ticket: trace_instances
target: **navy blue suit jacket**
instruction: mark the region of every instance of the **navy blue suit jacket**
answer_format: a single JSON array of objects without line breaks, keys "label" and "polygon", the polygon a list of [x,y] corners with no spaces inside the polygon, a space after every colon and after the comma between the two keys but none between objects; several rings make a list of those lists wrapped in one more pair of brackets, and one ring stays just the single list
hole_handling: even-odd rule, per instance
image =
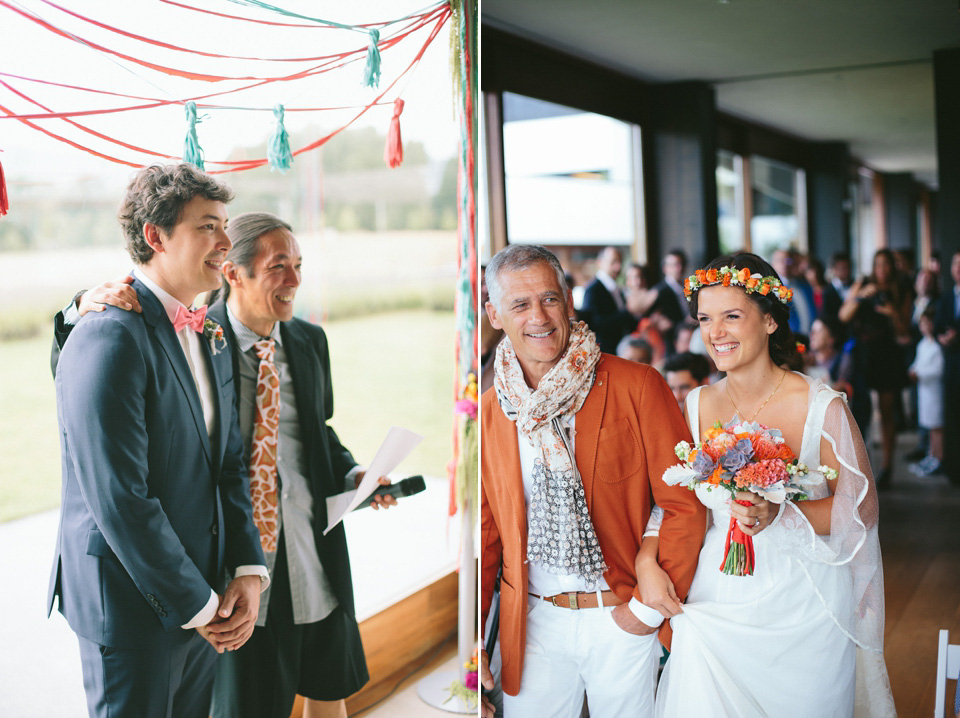
[{"label": "navy blue suit jacket", "polygon": [[600,280],[595,278],[586,286],[580,316],[595,334],[601,351],[615,355],[619,341],[637,327],[637,321],[628,311],[618,309],[616,301],[610,292]]},{"label": "navy blue suit jacket", "polygon": [[216,357],[207,349],[208,371],[216,406],[216,423],[212,440],[208,437],[199,396],[182,349],[160,301],[139,280],[134,282],[143,314],[108,308],[102,313],[88,313],[72,331],[70,343],[64,344],[55,373],[63,476],[61,517],[48,598],[48,610],[52,610],[54,596],[60,596],[60,609],[76,634],[103,645],[130,648],[188,640],[194,633],[180,629],[209,601],[211,588],[221,591],[224,572],[240,565],[264,565],[258,533],[254,524],[236,414],[230,345],[225,345]]}]

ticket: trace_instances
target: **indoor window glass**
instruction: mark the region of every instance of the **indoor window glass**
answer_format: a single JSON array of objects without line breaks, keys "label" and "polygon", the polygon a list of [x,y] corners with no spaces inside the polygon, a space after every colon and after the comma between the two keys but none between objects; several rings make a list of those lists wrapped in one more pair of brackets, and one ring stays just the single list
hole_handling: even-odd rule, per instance
[{"label": "indoor window glass", "polygon": [[633,245],[638,232],[634,144],[640,137],[634,126],[608,117],[510,93],[503,93],[503,140],[508,238],[511,243],[558,245]]},{"label": "indoor window glass", "polygon": [[776,249],[792,247],[801,251],[806,251],[806,232],[802,219],[806,213],[803,204],[803,174],[801,170],[786,164],[754,156],[750,161],[751,192],[753,213],[751,219],[752,251],[768,259]]}]

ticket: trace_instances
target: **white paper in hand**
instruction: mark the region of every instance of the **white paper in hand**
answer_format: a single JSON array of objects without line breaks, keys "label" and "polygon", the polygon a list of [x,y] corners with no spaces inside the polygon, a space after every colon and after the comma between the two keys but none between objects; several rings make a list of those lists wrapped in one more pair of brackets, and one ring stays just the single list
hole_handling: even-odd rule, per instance
[{"label": "white paper in hand", "polygon": [[327,498],[327,508],[328,524],[323,534],[327,534],[333,528],[351,511],[373,493],[377,489],[379,477],[388,475],[424,438],[420,435],[400,427],[392,426],[368,467],[359,487],[355,490],[335,495]]}]

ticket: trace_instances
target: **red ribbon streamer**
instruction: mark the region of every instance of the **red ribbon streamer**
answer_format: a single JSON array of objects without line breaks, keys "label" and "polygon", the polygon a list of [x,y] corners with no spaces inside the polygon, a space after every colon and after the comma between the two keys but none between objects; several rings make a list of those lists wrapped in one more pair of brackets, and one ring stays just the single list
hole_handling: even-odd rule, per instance
[{"label": "red ribbon streamer", "polygon": [[9,210],[9,199],[2,164],[0,162],[0,216],[6,215]]},{"label": "red ribbon streamer", "polygon": [[404,101],[398,97],[394,102],[394,110],[387,136],[384,155],[384,160],[389,168],[396,168],[403,162],[403,150],[400,123],[399,119],[404,107]]},{"label": "red ribbon streamer", "polygon": [[[322,145],[351,125],[372,107],[378,105],[385,95],[395,86],[397,82],[417,64],[450,16],[451,12],[449,6],[442,6],[436,16],[436,23],[423,45],[406,69],[402,72],[370,103],[364,107],[347,123],[323,137],[293,152],[294,156],[313,149]],[[136,168],[142,167],[142,163],[134,163],[90,148],[48,130],[31,121],[28,116],[18,115],[5,106],[0,105],[0,112],[26,125],[75,148],[114,163]],[[222,161],[211,161],[206,163],[228,167],[226,169],[207,171],[211,174],[215,174],[252,169],[265,165],[269,161],[265,157],[252,160],[232,162]],[[116,144],[157,157],[173,160],[181,160],[181,157],[150,151],[110,138],[80,124],[71,122],[77,128]],[[66,120],[68,115],[85,114],[89,113],[48,113],[42,117],[56,117]],[[155,106],[179,103],[181,101],[166,101]],[[232,90],[203,96],[207,97],[237,91]],[[266,84],[270,79],[250,86],[251,87]],[[5,0],[0,0],[0,4],[6,5]],[[42,107],[39,103],[29,100],[35,104]],[[94,114],[102,111],[95,111],[88,114]],[[105,112],[122,111],[118,109]],[[410,30],[405,34],[410,34],[414,30]]]},{"label": "red ribbon streamer", "polygon": [[[343,67],[350,63],[365,58],[366,48],[362,50],[334,56],[325,63],[301,72],[281,77],[271,78],[249,78],[257,81],[250,84],[229,90],[225,90],[177,100],[154,100],[146,104],[104,109],[60,112],[34,113],[21,115],[11,112],[6,113],[12,119],[28,120],[35,119],[61,119],[69,117],[109,114],[144,109],[151,109],[172,104],[180,104],[243,91],[259,87],[274,82],[302,79]],[[443,6],[439,11],[427,19],[399,34],[394,35],[380,43],[381,50],[387,49],[439,18],[438,22],[441,26],[450,14],[449,7]],[[363,57],[357,56],[336,64],[339,59],[363,51]],[[7,5],[6,0],[0,0],[0,5]],[[198,104],[198,107],[216,107]],[[423,55],[421,50],[417,60]],[[299,111],[296,107],[289,111]],[[1,116],[0,119],[9,119]]]},{"label": "red ribbon streamer", "polygon": [[[155,40],[127,31],[118,28],[88,17],[58,5],[49,0],[39,0],[42,2],[67,14],[105,30],[136,40],[175,51],[193,54],[206,57],[225,59],[261,61],[268,62],[312,62],[329,59],[337,56],[331,55],[301,58],[271,58],[225,55],[195,50]],[[349,55],[358,51],[350,51]],[[345,55],[341,52],[340,57]]]},{"label": "red ribbon streamer", "polygon": [[[93,42],[73,33],[66,32],[39,17],[16,7],[6,0],[0,0],[0,4],[10,10],[58,35],[101,51],[160,72],[189,79],[210,82],[215,82],[235,80],[252,81],[264,80],[271,81],[287,81],[310,76],[317,67],[282,77],[266,78],[254,76],[226,76],[192,72],[154,63],[124,54]],[[348,52],[330,56],[328,61],[335,61],[357,53],[365,58],[367,48],[365,44],[362,48]],[[385,41],[380,43],[381,51],[393,45],[400,36],[390,36],[394,42]],[[157,41],[143,39],[155,45],[165,46]],[[189,52],[195,52],[179,48],[174,48]]]},{"label": "red ribbon streamer", "polygon": [[[273,21],[261,20],[217,12],[202,8],[195,7],[170,0],[159,0],[160,2],[185,9],[228,19],[264,25],[294,28],[323,29],[339,29],[334,26],[316,23],[312,24],[305,24],[285,23]],[[354,25],[354,27],[363,28],[376,28],[385,27],[391,23],[386,22]],[[431,12],[429,10],[418,15],[412,15],[411,18],[417,18],[425,16]]]}]

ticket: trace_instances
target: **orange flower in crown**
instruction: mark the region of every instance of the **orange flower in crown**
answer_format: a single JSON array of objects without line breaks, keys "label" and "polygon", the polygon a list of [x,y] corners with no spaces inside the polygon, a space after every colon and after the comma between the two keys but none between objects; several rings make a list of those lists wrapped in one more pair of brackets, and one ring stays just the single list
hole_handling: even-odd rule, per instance
[{"label": "orange flower in crown", "polygon": [[698,269],[691,275],[684,280],[684,294],[689,302],[693,293],[706,286],[719,284],[723,286],[738,286],[744,289],[747,293],[758,292],[764,296],[770,296],[786,304],[791,303],[793,294],[792,290],[782,285],[779,279],[774,276],[763,276],[758,273],[753,273],[747,268],[738,268],[725,266],[718,269],[714,268],[708,270]]}]

